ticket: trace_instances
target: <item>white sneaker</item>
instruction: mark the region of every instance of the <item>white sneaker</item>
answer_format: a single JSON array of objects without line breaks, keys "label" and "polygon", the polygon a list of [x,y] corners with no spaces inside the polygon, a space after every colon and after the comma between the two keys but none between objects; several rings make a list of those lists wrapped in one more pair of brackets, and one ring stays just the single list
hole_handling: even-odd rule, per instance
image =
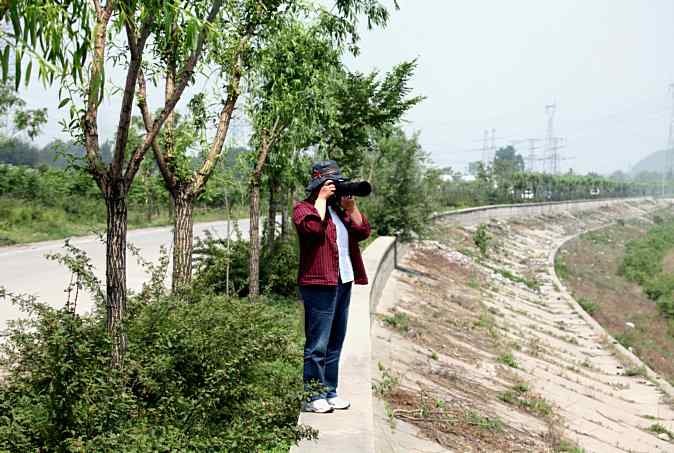
[{"label": "white sneaker", "polygon": [[348,409],[350,407],[350,403],[349,401],[339,397],[340,396],[335,396],[337,397],[329,398],[327,400],[328,404],[335,409],[342,410]]},{"label": "white sneaker", "polygon": [[311,401],[304,404],[303,411],[305,412],[326,413],[330,413],[335,409],[330,405],[326,399],[316,399],[318,400]]}]

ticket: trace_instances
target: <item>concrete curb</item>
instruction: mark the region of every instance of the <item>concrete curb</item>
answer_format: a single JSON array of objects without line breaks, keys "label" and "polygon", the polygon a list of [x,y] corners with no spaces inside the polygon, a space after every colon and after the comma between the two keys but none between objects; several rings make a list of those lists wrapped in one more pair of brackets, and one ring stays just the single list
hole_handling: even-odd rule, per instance
[{"label": "concrete curb", "polygon": [[319,430],[319,438],[315,441],[304,441],[289,450],[293,453],[319,452],[324,453],[375,453],[374,413],[371,386],[372,381],[371,364],[372,353],[370,332],[371,308],[375,306],[391,273],[395,266],[395,237],[382,236],[378,238],[369,245],[363,253],[363,259],[370,283],[353,287],[349,315],[348,329],[341,360],[339,393],[352,402],[351,409],[344,411],[336,411],[330,414],[300,413],[299,423],[310,426]]},{"label": "concrete curb", "polygon": [[620,354],[624,356],[636,367],[643,367],[646,371],[646,377],[654,383],[668,396],[674,399],[674,387],[655,372],[637,356],[622,345],[613,337],[591,316],[580,306],[556,274],[554,263],[559,250],[568,242],[578,237],[583,234],[603,229],[615,224],[615,222],[610,222],[602,226],[596,228],[592,228],[576,234],[567,237],[560,241],[548,257],[548,271],[553,281],[560,290],[560,292],[566,301],[574,310],[593,330],[597,335],[606,336],[611,346]]},{"label": "concrete curb", "polygon": [[653,200],[653,197],[637,197],[633,198],[614,198],[594,200],[566,201],[556,202],[534,203],[511,204],[505,205],[493,205],[462,209],[443,213],[438,213],[432,216],[433,220],[443,219],[453,221],[464,225],[468,225],[485,222],[491,219],[506,219],[517,216],[526,216],[548,214],[556,213],[562,211],[567,211],[571,212],[590,209],[598,207],[607,206],[617,203]]}]

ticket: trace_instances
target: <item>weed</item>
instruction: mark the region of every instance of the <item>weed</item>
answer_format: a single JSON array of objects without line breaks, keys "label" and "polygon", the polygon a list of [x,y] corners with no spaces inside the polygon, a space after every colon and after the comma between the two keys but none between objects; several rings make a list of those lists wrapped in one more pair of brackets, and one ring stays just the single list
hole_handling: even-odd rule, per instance
[{"label": "weed", "polygon": [[559,254],[555,257],[554,264],[555,272],[560,279],[564,280],[568,278],[570,274],[569,268],[563,260]]},{"label": "weed", "polygon": [[558,443],[553,447],[555,453],[586,453],[586,450],[578,446],[573,442],[566,439],[560,439]]},{"label": "weed", "polygon": [[503,431],[503,423],[501,419],[497,417],[490,417],[484,416],[472,410],[469,410],[464,413],[464,421],[470,425],[475,426],[481,429],[495,432],[499,432]]},{"label": "weed", "polygon": [[536,279],[532,278],[527,278],[516,275],[506,269],[491,268],[493,271],[499,274],[509,280],[515,283],[520,283],[525,285],[530,289],[537,291],[540,289],[540,283]]},{"label": "weed", "polygon": [[473,275],[471,275],[471,276],[469,279],[467,284],[468,286],[469,287],[473,289],[479,289],[480,287],[480,283],[478,279]]},{"label": "weed", "polygon": [[578,304],[582,307],[584,311],[591,315],[595,313],[599,308],[599,306],[588,299],[582,297],[577,300]]},{"label": "weed", "polygon": [[391,316],[384,316],[383,319],[384,323],[393,328],[400,331],[405,333],[409,331],[410,327],[410,322],[409,317],[406,313],[396,312]]},{"label": "weed", "polygon": [[644,365],[637,367],[630,367],[626,369],[624,373],[626,377],[627,376],[632,377],[636,376],[645,377],[647,376],[647,371]]},{"label": "weed", "polygon": [[372,386],[375,395],[382,399],[388,396],[396,389],[400,382],[399,377],[392,374],[391,370],[387,368],[380,362],[378,364],[378,368],[381,373],[381,377],[379,381],[375,382]]},{"label": "weed", "polygon": [[472,238],[474,243],[479,250],[483,256],[487,256],[488,245],[491,240],[491,238],[487,230],[487,224],[480,224],[476,230],[473,234]]},{"label": "weed", "polygon": [[656,423],[652,425],[647,429],[650,431],[657,434],[660,434],[664,433],[668,435],[670,439],[674,439],[674,433],[661,424],[660,423]]},{"label": "weed", "polygon": [[506,365],[512,368],[519,368],[519,365],[513,355],[512,352],[508,351],[508,352],[501,354],[497,359],[498,362]]},{"label": "weed", "polygon": [[521,408],[529,412],[542,417],[550,417],[553,413],[553,409],[550,403],[540,396],[539,395],[531,394],[529,387],[526,383],[518,383],[510,389],[504,392],[498,393],[498,398],[504,402]]}]

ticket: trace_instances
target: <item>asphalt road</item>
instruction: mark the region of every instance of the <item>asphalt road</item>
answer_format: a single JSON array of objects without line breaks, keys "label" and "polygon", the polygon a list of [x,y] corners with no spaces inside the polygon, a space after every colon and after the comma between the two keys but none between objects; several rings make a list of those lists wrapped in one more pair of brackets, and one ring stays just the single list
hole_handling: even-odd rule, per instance
[{"label": "asphalt road", "polygon": [[[64,239],[44,242],[0,248],[0,285],[13,293],[30,294],[37,296],[38,300],[45,302],[54,307],[64,306],[67,296],[65,289],[70,281],[71,275],[68,269],[58,263],[47,259],[44,255],[63,251]],[[172,227],[153,228],[132,230],[128,232],[128,241],[140,249],[142,258],[155,262],[159,259],[160,248],[163,244],[170,251],[172,240]],[[95,236],[72,238],[70,243],[85,251],[95,267],[95,273],[105,286],[105,245]],[[131,290],[139,290],[147,277],[141,266],[137,263],[135,257],[127,252],[127,287]],[[203,237],[206,230],[210,230],[217,237],[225,238],[227,233],[227,221],[207,222],[194,225],[194,237]],[[4,331],[8,320],[20,318],[23,314],[6,301],[0,301],[0,332]],[[87,294],[80,294],[77,303],[77,312],[82,313],[92,309],[92,298]],[[242,219],[237,221],[243,237],[248,237],[249,219]],[[167,277],[170,278],[171,263]],[[232,221],[232,235],[235,221]]]}]

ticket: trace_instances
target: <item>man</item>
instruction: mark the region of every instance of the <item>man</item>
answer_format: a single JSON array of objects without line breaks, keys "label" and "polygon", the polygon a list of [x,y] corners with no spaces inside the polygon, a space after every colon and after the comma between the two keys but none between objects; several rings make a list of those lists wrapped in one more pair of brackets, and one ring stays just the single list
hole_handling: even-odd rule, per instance
[{"label": "man", "polygon": [[335,194],[335,182],[347,181],[334,160],[325,160],[313,164],[311,179],[306,189],[308,197],[294,206],[293,220],[299,236],[300,256],[298,282],[304,306],[305,324],[304,370],[303,375],[306,390],[310,390],[318,385],[320,389],[304,406],[305,411],[323,413],[331,412],[335,409],[347,409],[351,406],[349,401],[337,395],[340,354],[345,337],[352,284],[367,284],[367,278],[358,243],[370,236],[370,225],[352,197],[342,197],[337,201]]}]

